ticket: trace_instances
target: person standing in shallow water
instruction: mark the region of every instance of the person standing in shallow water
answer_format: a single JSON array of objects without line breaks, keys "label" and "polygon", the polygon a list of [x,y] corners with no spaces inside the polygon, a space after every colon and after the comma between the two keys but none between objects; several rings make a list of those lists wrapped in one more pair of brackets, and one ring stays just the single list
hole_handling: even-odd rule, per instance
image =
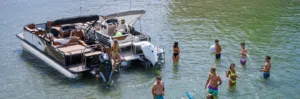
[{"label": "person standing in shallow water", "polygon": [[221,55],[222,48],[221,47],[219,44],[219,40],[215,40],[215,49],[216,59],[220,59]]},{"label": "person standing in shallow water", "polygon": [[235,64],[233,62],[230,66],[230,68],[226,73],[226,77],[228,78],[229,76],[229,86],[231,87],[235,85],[236,85],[236,79],[241,77],[237,75],[235,68]]},{"label": "person standing in shallow water", "polygon": [[270,74],[271,64],[270,62],[271,58],[270,56],[266,56],[266,62],[264,66],[263,66],[261,70],[263,73],[263,77],[265,78],[269,78]]},{"label": "person standing in shallow water", "polygon": [[174,64],[178,63],[179,59],[180,49],[178,46],[178,42],[175,42],[173,46],[173,62]]},{"label": "person standing in shallow water", "polygon": [[165,91],[164,84],[162,80],[161,81],[161,77],[156,77],[156,80],[152,87],[152,94],[154,99],[164,99],[163,94],[164,96]]},{"label": "person standing in shallow water", "polygon": [[218,86],[222,84],[222,81],[219,75],[217,75],[215,71],[216,71],[216,68],[215,67],[211,67],[209,76],[208,77],[207,82],[205,86],[205,90],[206,89],[208,84],[208,92],[214,96],[214,98],[217,98],[218,94]]},{"label": "person standing in shallow water", "polygon": [[240,54],[241,54],[240,64],[241,63],[243,65],[245,65],[247,60],[246,59],[247,53],[247,49],[245,47],[245,43],[241,43],[241,47],[242,49]]}]

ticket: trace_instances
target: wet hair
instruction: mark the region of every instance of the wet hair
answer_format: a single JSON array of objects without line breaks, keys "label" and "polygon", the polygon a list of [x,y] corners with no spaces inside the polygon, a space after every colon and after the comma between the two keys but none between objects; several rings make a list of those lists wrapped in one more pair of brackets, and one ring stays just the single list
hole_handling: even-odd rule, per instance
[{"label": "wet hair", "polygon": [[245,46],[245,43],[241,43],[242,46]]},{"label": "wet hair", "polygon": [[211,67],[211,71],[212,69],[215,73],[216,69],[215,67]]},{"label": "wet hair", "polygon": [[216,38],[215,43],[218,43],[220,41],[217,39]]},{"label": "wet hair", "polygon": [[178,48],[178,42],[176,42],[178,41],[174,42],[174,44],[173,48]]},{"label": "wet hair", "polygon": [[270,56],[266,56],[266,59],[271,60],[271,57]]},{"label": "wet hair", "polygon": [[235,64],[233,63],[231,63],[230,68],[230,70],[232,65],[235,66]]},{"label": "wet hair", "polygon": [[157,76],[156,79],[157,80],[161,80],[161,76]]}]

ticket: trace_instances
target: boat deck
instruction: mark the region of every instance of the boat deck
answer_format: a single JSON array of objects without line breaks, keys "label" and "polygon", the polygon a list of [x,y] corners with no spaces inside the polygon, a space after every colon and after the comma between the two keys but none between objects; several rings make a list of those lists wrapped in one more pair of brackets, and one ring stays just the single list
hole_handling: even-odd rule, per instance
[{"label": "boat deck", "polygon": [[83,53],[84,51],[84,53],[92,51],[92,50],[93,49],[89,48],[84,47],[86,46],[80,45],[76,44],[78,45],[71,45],[59,48],[57,49],[62,52],[66,55],[79,54]]}]

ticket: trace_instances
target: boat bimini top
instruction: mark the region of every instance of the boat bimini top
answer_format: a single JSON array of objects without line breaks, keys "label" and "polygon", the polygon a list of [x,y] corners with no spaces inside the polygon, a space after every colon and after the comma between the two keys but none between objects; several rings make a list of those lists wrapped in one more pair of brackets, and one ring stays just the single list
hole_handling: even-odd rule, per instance
[{"label": "boat bimini top", "polygon": [[105,17],[105,20],[116,19],[120,20],[125,19],[127,24],[130,26],[133,26],[136,22],[138,20],[147,12],[144,10],[130,10],[132,11],[127,11],[115,13],[109,14],[103,17]]}]

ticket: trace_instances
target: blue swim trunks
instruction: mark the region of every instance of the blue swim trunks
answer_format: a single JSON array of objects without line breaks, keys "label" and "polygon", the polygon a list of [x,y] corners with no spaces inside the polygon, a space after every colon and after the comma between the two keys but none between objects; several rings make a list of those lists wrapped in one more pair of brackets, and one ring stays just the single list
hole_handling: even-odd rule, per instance
[{"label": "blue swim trunks", "polygon": [[153,98],[156,99],[164,99],[163,95],[157,95]]},{"label": "blue swim trunks", "polygon": [[212,95],[217,96],[218,94],[218,87],[214,88],[210,86],[208,86],[208,92],[214,94]]},{"label": "blue swim trunks", "polygon": [[270,72],[264,72],[263,74],[264,78],[268,78],[270,76]]}]

